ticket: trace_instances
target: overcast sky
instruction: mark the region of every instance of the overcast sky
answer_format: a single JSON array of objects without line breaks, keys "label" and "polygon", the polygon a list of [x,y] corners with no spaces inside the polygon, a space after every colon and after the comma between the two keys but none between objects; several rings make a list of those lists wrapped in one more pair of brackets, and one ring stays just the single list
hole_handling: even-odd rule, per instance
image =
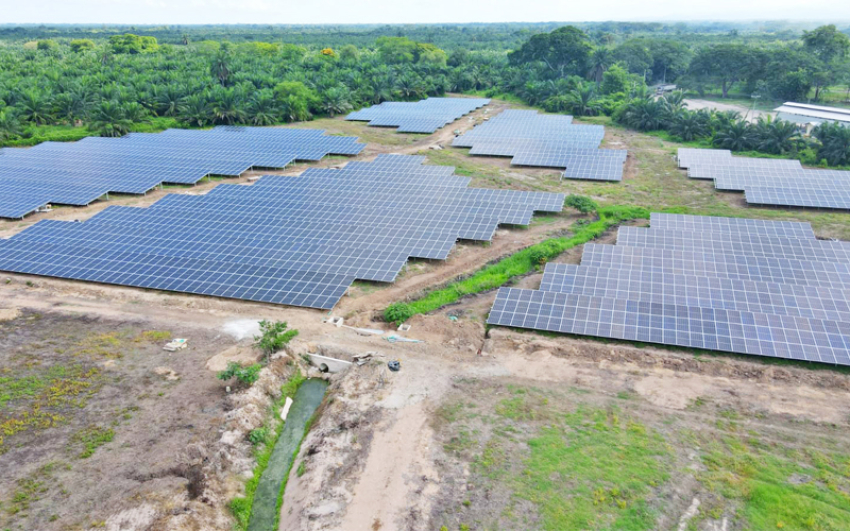
[{"label": "overcast sky", "polygon": [[559,0],[169,0],[0,0],[0,23],[106,23],[153,24],[266,23],[314,24],[339,23],[408,23],[541,21],[662,20],[759,20],[775,19],[796,20],[850,20],[850,2],[843,0],[661,0],[645,2],[633,0],[588,0],[571,2]]}]

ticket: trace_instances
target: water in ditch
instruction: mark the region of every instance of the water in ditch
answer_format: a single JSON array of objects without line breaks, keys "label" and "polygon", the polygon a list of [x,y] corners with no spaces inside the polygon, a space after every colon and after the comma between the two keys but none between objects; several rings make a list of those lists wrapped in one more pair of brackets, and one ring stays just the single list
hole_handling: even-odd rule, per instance
[{"label": "water in ditch", "polygon": [[260,479],[255,493],[251,518],[247,531],[276,531],[277,515],[277,500],[305,432],[306,425],[322,402],[328,383],[320,379],[309,379],[302,383],[297,391],[281,434],[276,443],[267,467]]}]

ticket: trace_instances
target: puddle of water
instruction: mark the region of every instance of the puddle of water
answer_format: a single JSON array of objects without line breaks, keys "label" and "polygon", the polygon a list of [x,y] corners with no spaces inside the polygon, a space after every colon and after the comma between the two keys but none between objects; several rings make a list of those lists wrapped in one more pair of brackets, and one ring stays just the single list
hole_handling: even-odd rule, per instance
[{"label": "puddle of water", "polygon": [[305,431],[306,424],[322,402],[328,383],[320,379],[311,379],[302,383],[296,394],[282,431],[271,456],[268,465],[259,481],[254,500],[251,519],[247,531],[276,531],[277,517],[277,500],[287,473],[298,450]]}]

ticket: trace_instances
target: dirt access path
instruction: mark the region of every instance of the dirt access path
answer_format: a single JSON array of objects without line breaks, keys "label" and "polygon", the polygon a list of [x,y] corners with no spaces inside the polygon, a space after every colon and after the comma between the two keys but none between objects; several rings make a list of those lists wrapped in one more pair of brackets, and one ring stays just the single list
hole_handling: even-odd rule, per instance
[{"label": "dirt access path", "polygon": [[689,99],[685,99],[684,103],[687,108],[691,110],[709,109],[719,111],[731,111],[738,112],[741,118],[745,119],[751,123],[756,123],[761,116],[770,116],[775,117],[776,113],[771,111],[761,110],[753,110],[749,107],[743,105],[732,103],[719,102],[711,100]]}]

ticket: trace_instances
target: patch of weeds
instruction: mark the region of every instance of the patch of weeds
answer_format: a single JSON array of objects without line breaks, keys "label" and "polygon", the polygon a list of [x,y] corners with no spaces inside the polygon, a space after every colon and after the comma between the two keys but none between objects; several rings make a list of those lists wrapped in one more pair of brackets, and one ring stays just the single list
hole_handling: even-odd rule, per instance
[{"label": "patch of weeds", "polygon": [[515,392],[515,396],[502,400],[496,405],[495,410],[496,414],[509,419],[526,421],[541,420],[549,417],[549,413],[546,407],[548,404],[548,398],[539,395],[535,393]]},{"label": "patch of weeds", "polygon": [[620,418],[616,411],[580,408],[577,412],[565,415],[560,425],[544,427],[528,442],[531,454],[525,463],[525,470],[516,477],[515,495],[539,506],[544,529],[579,529],[602,528],[630,530],[649,530],[655,528],[655,516],[646,503],[653,489],[668,479],[667,460],[670,452],[662,436],[633,420]]},{"label": "patch of weeds", "polygon": [[264,426],[251,430],[248,435],[248,439],[251,444],[255,446],[267,440],[269,434],[269,430],[267,426]]},{"label": "patch of weeds", "polygon": [[117,331],[115,332],[91,334],[79,342],[75,346],[75,355],[84,355],[116,359],[122,356],[122,346],[127,337],[126,332]]},{"label": "patch of weeds", "polygon": [[439,423],[443,423],[450,424],[456,422],[460,417],[465,403],[459,401],[455,403],[442,405],[437,411],[435,416]]},{"label": "patch of weeds", "polygon": [[296,470],[296,474],[298,477],[302,477],[306,472],[306,464],[304,460],[302,460]]},{"label": "patch of weeds", "polygon": [[475,442],[470,431],[462,428],[458,433],[450,438],[449,441],[444,444],[444,450],[449,453],[460,454],[471,448],[475,443]]},{"label": "patch of weeds", "polygon": [[110,442],[114,439],[115,433],[111,428],[105,428],[97,426],[90,426],[75,433],[71,438],[72,445],[73,444],[82,446],[82,451],[78,454],[78,458],[83,459],[87,458],[93,455],[98,448]]},{"label": "patch of weeds", "polygon": [[[751,529],[819,530],[833,530],[846,529],[850,514],[850,456],[838,453],[825,453],[813,448],[799,450],[778,444],[769,445],[741,436],[728,435],[706,442],[707,452],[702,458],[706,469],[696,477],[710,490],[739,505],[738,515],[744,520],[743,527]],[[812,479],[805,481],[794,481],[800,477]]]},{"label": "patch of weeds", "polygon": [[155,343],[167,341],[171,340],[173,334],[169,331],[150,330],[142,332],[136,339],[137,342],[143,341],[148,342]]},{"label": "patch of weeds", "polygon": [[54,366],[26,375],[0,377],[0,454],[5,452],[5,439],[16,434],[32,430],[42,430],[50,428],[64,421],[63,410],[69,406],[79,406],[78,397],[84,393],[90,394],[95,391],[94,387],[99,381],[100,371],[95,368],[88,369],[81,366]]},{"label": "patch of weeds", "polygon": [[43,466],[29,476],[19,479],[10,500],[5,504],[5,512],[10,515],[14,515],[28,510],[32,504],[41,499],[49,490],[50,483],[49,481],[53,474],[55,463],[50,463]]}]

